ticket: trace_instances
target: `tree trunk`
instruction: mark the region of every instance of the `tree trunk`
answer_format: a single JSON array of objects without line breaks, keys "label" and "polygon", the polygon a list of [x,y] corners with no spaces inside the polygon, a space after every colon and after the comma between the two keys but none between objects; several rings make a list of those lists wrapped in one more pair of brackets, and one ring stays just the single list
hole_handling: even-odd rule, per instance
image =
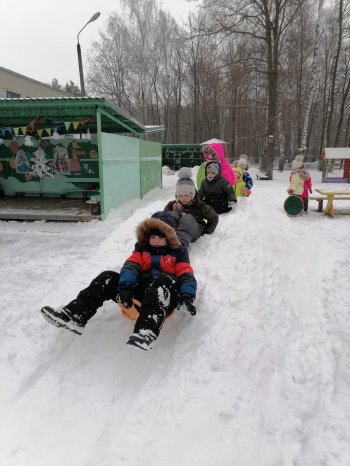
[{"label": "tree trunk", "polygon": [[339,25],[338,30],[338,39],[336,51],[334,58],[331,76],[331,81],[330,102],[329,111],[327,117],[327,122],[326,143],[327,147],[330,143],[330,137],[332,122],[334,108],[335,98],[335,85],[337,76],[338,64],[341,49],[343,32],[342,28],[343,24],[343,0],[339,0],[339,17],[338,21]]},{"label": "tree trunk", "polygon": [[345,91],[343,94],[339,115],[339,119],[336,133],[333,146],[338,148],[342,126],[343,124],[345,107],[350,88],[350,78],[347,83]]},{"label": "tree trunk", "polygon": [[301,144],[301,148],[305,157],[308,151],[307,139],[309,122],[310,111],[314,92],[314,87],[316,72],[318,51],[319,41],[319,31],[321,12],[324,0],[319,0],[317,21],[315,33],[315,39],[313,55],[312,61],[311,78],[308,91],[308,99],[307,104],[305,110],[304,123],[302,139]]}]

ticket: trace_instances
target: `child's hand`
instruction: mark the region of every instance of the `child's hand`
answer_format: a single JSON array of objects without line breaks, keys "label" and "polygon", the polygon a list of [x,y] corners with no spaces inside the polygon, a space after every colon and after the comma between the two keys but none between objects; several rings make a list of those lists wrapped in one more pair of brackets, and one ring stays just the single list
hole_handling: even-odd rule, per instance
[{"label": "child's hand", "polygon": [[182,295],[184,296],[180,297],[178,308],[184,307],[187,312],[194,316],[196,315],[196,308],[193,303],[194,300],[193,297],[192,297],[188,295]]},{"label": "child's hand", "polygon": [[123,287],[119,288],[117,298],[117,302],[123,305],[126,309],[130,309],[133,305],[133,290],[135,288],[131,285],[126,285]]}]

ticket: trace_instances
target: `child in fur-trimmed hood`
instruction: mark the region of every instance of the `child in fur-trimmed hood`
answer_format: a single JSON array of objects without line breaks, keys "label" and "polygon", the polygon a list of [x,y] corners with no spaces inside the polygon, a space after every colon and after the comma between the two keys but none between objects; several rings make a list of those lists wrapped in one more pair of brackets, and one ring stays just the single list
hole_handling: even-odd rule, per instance
[{"label": "child in fur-trimmed hood", "polygon": [[221,168],[221,176],[226,179],[232,187],[235,183],[235,176],[233,171],[228,161],[225,159],[223,146],[219,143],[211,143],[209,144],[205,144],[201,147],[201,151],[202,151],[206,161],[209,162],[215,162],[219,164]]},{"label": "child in fur-trimmed hood", "polygon": [[292,172],[289,179],[290,183],[289,187],[287,190],[288,194],[293,195],[298,195],[303,202],[303,208],[304,212],[308,212],[308,203],[309,193],[312,194],[312,180],[309,172],[304,168],[304,164],[303,159],[301,155],[297,155],[293,161],[292,164],[293,171]]},{"label": "child in fur-trimmed hood", "polygon": [[135,325],[133,334],[129,338],[126,344],[146,350],[151,349],[151,345],[158,337],[167,314],[177,307],[181,307],[191,315],[196,315],[196,309],[193,303],[196,296],[197,285],[190,262],[187,249],[181,245],[173,228],[160,220],[151,218],[144,221],[137,226],[137,241],[134,250],[124,264],[120,272],[108,271],[103,272],[94,279],[87,288],[83,289],[74,300],[62,307],[54,308],[46,306],[41,309],[42,316],[53,325],[69,330],[77,334],[81,334],[86,324],[95,314],[98,308],[102,306],[105,301],[110,300],[121,303],[127,309],[133,307],[133,297],[141,302],[140,313]]}]

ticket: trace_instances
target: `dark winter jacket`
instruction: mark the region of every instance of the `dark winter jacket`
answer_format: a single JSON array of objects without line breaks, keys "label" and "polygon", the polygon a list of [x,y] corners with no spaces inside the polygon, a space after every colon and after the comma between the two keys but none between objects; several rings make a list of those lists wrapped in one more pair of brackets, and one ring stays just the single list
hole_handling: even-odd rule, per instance
[{"label": "dark winter jacket", "polygon": [[[197,285],[192,268],[190,264],[187,248],[181,246],[174,230],[168,225],[157,219],[148,219],[138,225],[137,232],[137,237],[138,241],[135,246],[134,251],[124,264],[120,272],[119,287],[130,285],[146,284],[152,276],[163,273],[176,277],[179,296],[185,295],[189,295],[195,298],[196,294]],[[162,231],[167,240],[167,246],[156,248],[149,245],[149,232],[153,229],[158,229]]]},{"label": "dark winter jacket", "polygon": [[253,185],[253,181],[248,171],[244,170],[243,173],[243,181],[245,182],[245,186],[248,190],[252,190],[251,189]]},{"label": "dark winter jacket", "polygon": [[[209,205],[219,214],[226,212],[230,210],[228,202],[237,202],[236,195],[232,187],[226,179],[222,177],[220,173],[210,182],[206,177],[202,182],[198,192],[198,196],[200,200],[204,201],[208,205]],[[209,162],[206,167],[206,175],[207,173],[207,169],[211,167]]]},{"label": "dark winter jacket", "polygon": [[[179,212],[180,215],[185,214],[191,214],[200,226],[202,234],[210,234],[214,232],[218,223],[219,219],[217,214],[214,209],[202,201],[198,199],[196,194],[196,196],[193,200],[189,205],[183,206]],[[168,203],[165,207],[164,211],[174,212],[174,205],[178,201],[174,200]]]}]

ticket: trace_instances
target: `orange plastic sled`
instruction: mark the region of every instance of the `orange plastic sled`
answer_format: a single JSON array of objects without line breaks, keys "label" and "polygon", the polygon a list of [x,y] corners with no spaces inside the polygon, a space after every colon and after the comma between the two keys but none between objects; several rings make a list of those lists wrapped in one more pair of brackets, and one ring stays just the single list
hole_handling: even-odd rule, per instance
[{"label": "orange plastic sled", "polygon": [[[124,316],[131,320],[137,320],[137,319],[139,315],[139,310],[141,307],[141,302],[133,297],[133,306],[129,309],[124,307],[123,305],[119,303],[119,306],[121,311]],[[173,314],[174,310],[171,310],[166,316],[166,318],[170,317]]]}]

